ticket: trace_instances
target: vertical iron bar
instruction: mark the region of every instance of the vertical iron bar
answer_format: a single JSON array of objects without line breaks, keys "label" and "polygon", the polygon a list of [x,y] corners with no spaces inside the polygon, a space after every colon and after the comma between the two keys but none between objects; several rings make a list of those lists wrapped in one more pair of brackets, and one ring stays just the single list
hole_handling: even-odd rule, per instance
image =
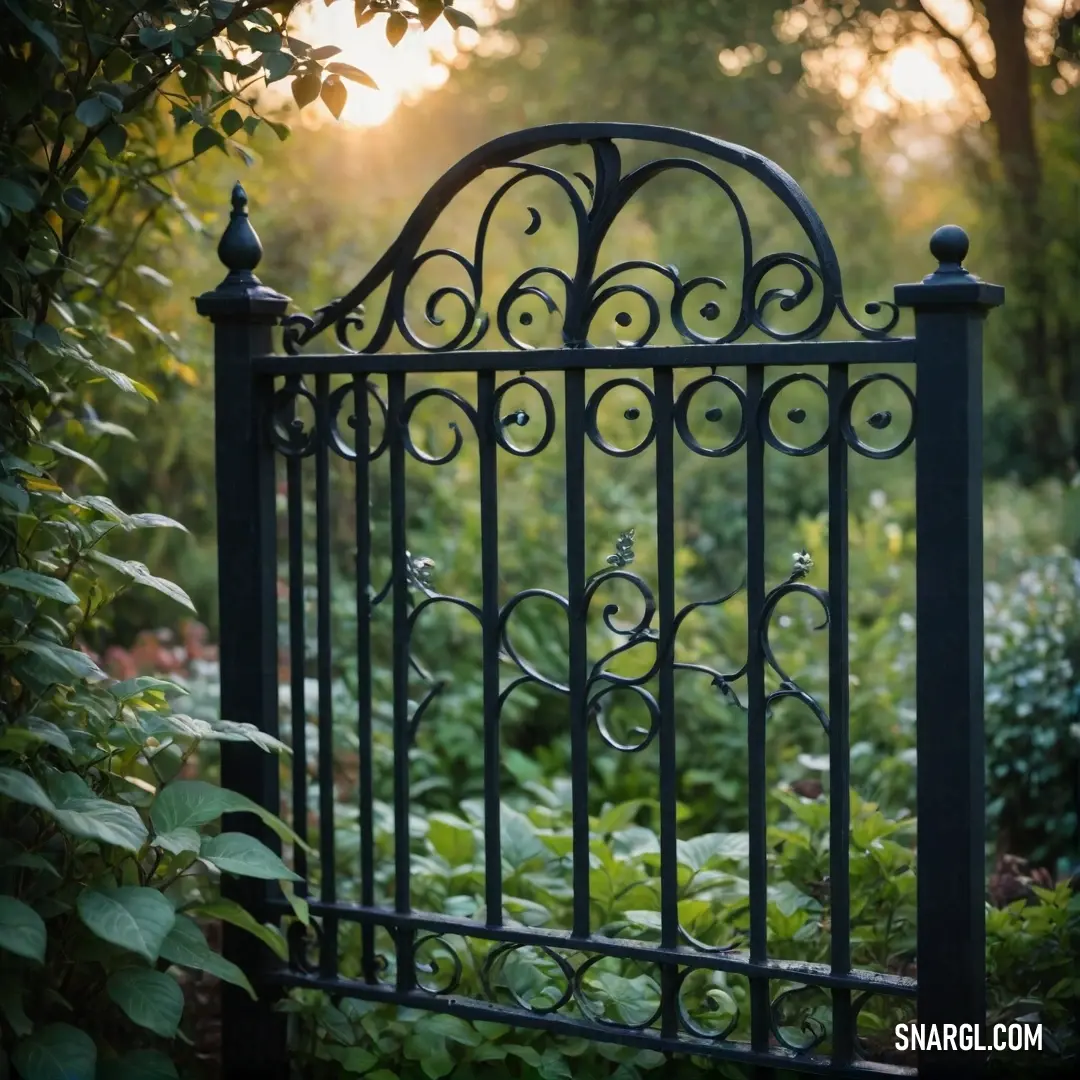
[{"label": "vertical iron bar", "polygon": [[[390,521],[393,591],[393,712],[395,869],[395,911],[403,913],[410,911],[409,759],[409,711],[408,592],[409,584],[406,542],[405,434],[402,416],[405,404],[406,376],[403,371],[391,371],[388,376],[388,407],[390,471]],[[404,992],[413,989],[415,980],[412,931],[402,927],[396,934],[397,958],[397,989]]]},{"label": "vertical iron bar", "polygon": [[[674,376],[671,368],[656,368],[654,372],[654,418],[656,437],[656,502],[658,609],[658,649],[663,649],[658,666],[660,720],[659,745],[661,944],[663,948],[676,948],[679,943],[677,822],[676,719],[674,668],[675,656],[674,626],[675,610],[675,525],[673,442],[673,398]],[[678,1034],[677,987],[678,970],[674,965],[665,964],[662,970],[662,1033],[669,1038]]]},{"label": "vertical iron bar", "polygon": [[500,925],[502,920],[501,822],[500,803],[500,753],[499,594],[497,445],[494,426],[500,421],[495,414],[495,372],[478,372],[478,392],[481,540],[482,590],[484,794],[485,820],[485,904],[487,925]]},{"label": "vertical iron bar", "polygon": [[[763,425],[768,419],[760,415],[764,383],[764,368],[750,367],[746,375],[747,442],[747,594],[748,628],[747,685],[748,711],[748,797],[750,917],[750,955],[752,960],[764,961],[767,956],[766,766],[766,735],[764,657],[760,639],[760,623],[765,600],[765,525]],[[754,1051],[768,1050],[770,1026],[770,991],[768,980],[753,978],[751,982],[751,1041]]]},{"label": "vertical iron bar", "polygon": [[[356,532],[357,690],[358,706],[360,849],[361,905],[369,908],[374,906],[373,742],[372,737],[371,582],[370,461],[370,422],[366,376],[355,375],[352,384],[356,456],[354,478],[354,493]],[[362,970],[365,981],[373,984],[376,980],[373,926],[365,922],[361,926]]]},{"label": "vertical iron bar", "polygon": [[[306,749],[306,701],[305,697],[306,643],[303,520],[303,459],[298,456],[289,456],[286,463],[288,535],[288,575],[289,601],[292,800],[294,830],[303,841],[308,841],[308,823]],[[304,880],[296,884],[297,895],[308,896],[307,855],[298,845],[294,851],[294,869]]]},{"label": "vertical iron bar", "polygon": [[[849,763],[848,519],[848,447],[842,432],[841,404],[848,385],[847,365],[830,367],[828,378],[829,418],[828,483],[829,558],[828,585],[830,627],[829,635],[830,881],[831,966],[837,973],[848,973],[851,964],[850,929],[849,834],[850,824]],[[846,1063],[851,1060],[854,1047],[850,990],[833,990],[833,1058]]]},{"label": "vertical iron bar", "polygon": [[565,372],[565,470],[569,624],[569,717],[571,737],[573,868],[573,935],[586,938],[590,932],[588,764],[588,727],[586,695],[587,634],[584,598],[585,588],[585,373],[583,368],[572,368]]},{"label": "vertical iron bar", "polygon": [[[315,379],[318,427],[315,455],[317,656],[318,708],[319,727],[318,734],[319,823],[320,849],[320,900],[333,905],[336,901],[335,828],[334,822],[335,800],[332,689],[330,527],[330,496],[329,449],[330,427],[329,402],[329,374],[317,374]],[[324,918],[319,952],[321,977],[335,978],[337,969],[337,918],[328,914]]]},{"label": "vertical iron bar", "polygon": [[[1004,302],[1003,288],[980,281],[962,267],[969,239],[957,226],[945,226],[936,231],[929,246],[940,267],[919,284],[895,286],[896,303],[915,309],[917,398],[916,437],[916,704],[918,845],[917,920],[918,1021],[923,1024],[985,1024],[985,801],[983,699],[982,456],[982,334],[986,311]],[[980,1076],[986,1061],[979,1055],[927,1051],[919,1056],[919,1077],[938,1080],[957,1075]]]}]

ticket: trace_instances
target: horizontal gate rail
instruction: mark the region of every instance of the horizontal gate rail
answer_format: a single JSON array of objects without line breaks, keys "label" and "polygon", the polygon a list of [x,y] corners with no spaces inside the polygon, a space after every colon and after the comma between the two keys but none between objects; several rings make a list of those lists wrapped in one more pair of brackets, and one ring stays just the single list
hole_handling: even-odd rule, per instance
[{"label": "horizontal gate rail", "polygon": [[[231,273],[197,304],[216,324],[223,709],[277,736],[280,721],[274,689],[278,518],[285,537],[293,768],[292,822],[319,857],[292,854],[313,923],[305,930],[276,886],[247,886],[242,897],[262,921],[289,922],[289,960],[261,960],[230,931],[225,946],[268,998],[294,987],[750,1066],[841,1077],[916,1075],[909,1066],[866,1060],[858,1033],[860,1012],[875,996],[914,1002],[921,1023],[983,1022],[980,435],[981,321],[1003,294],[963,269],[968,238],[954,226],[938,230],[930,245],[938,270],[864,310],[885,325],[865,326],[846,307],[835,251],[816,213],[791,177],[760,155],[693,133],[634,125],[556,125],[496,139],[452,168],[420,202],[399,238],[356,288],[311,315],[285,314],[287,301],[253,276],[261,253],[240,185],[219,254]],[[852,967],[848,713],[848,466],[851,455],[888,460],[916,447],[918,622],[916,649],[919,839],[917,979]],[[409,697],[415,616],[436,602],[454,604],[478,622],[483,651],[476,711],[483,762],[483,907],[476,919],[413,908],[411,819],[420,808],[410,789],[409,751],[436,686],[415,707]],[[683,928],[679,908],[675,673],[703,672],[740,706],[748,763],[748,932],[729,946],[706,945]],[[564,862],[573,891],[567,930],[516,923],[504,891],[501,714],[508,695],[522,684],[545,688],[565,702],[570,748],[571,827]],[[828,965],[770,957],[766,742],[772,705],[785,697],[800,702],[820,723],[830,756]],[[591,922],[590,730],[617,752],[658,746],[658,943],[593,932]],[[598,272],[600,245],[626,202],[655,175],[673,170],[702,176],[723,195],[739,223],[743,277],[732,289],[717,277],[681,278],[676,268],[633,259]],[[734,593],[676,608],[675,447],[708,459],[745,453],[746,579]],[[359,903],[345,899],[336,867],[334,704],[331,594],[335,459],[353,463],[349,513],[355,516],[356,697],[347,720],[358,742]],[[551,442],[562,456],[565,514],[566,596],[540,586],[500,595],[499,462],[541,453]],[[478,459],[480,584],[473,598],[441,595],[409,548],[409,460],[436,466],[452,462],[468,438]],[[483,302],[483,246],[493,209],[522,178],[555,182],[566,197],[579,240],[573,271],[543,266],[527,270],[496,300]],[[653,585],[631,571],[633,534],[623,534],[605,569],[587,577],[585,464],[589,449],[619,459],[655,452],[656,566]],[[769,583],[765,556],[766,454],[826,460],[829,578],[825,590],[806,581],[812,562],[803,551],[786,581]],[[777,602],[796,593],[821,608],[829,634],[827,710],[779,665],[768,638]],[[224,1069],[232,1080],[286,1076],[281,1017],[225,989]],[[393,797],[392,883],[385,907],[378,902],[373,765],[375,633],[389,659]],[[677,660],[678,628],[695,608],[719,606],[745,590],[747,659],[734,673]],[[532,596],[557,602],[566,616],[567,681],[541,676],[510,644],[506,626],[518,604]],[[656,967],[657,1011],[639,1024],[612,1019],[585,994],[585,979],[606,958]],[[746,173],[776,196],[801,229],[811,254],[754,252],[744,205],[715,162]],[[438,215],[460,189],[489,169],[511,173],[485,208],[473,255],[423,246]],[[722,1032],[691,1016],[682,992],[699,970],[742,977],[749,986],[749,1040],[731,1039],[740,1017]],[[636,588],[647,612],[632,631],[606,626],[626,641],[599,661],[589,654],[588,619],[596,589],[614,579]],[[828,404],[826,431],[805,446],[790,446],[774,431],[770,411],[787,385],[816,385]],[[856,430],[854,401],[879,381],[903,394],[911,423],[888,449],[869,445]],[[422,341],[408,318],[406,296],[418,269],[436,256],[454,262],[471,289],[445,285],[427,295],[424,318],[449,336],[443,347]],[[707,386],[721,386],[739,405],[739,431],[722,446],[705,446],[689,428],[690,403]],[[602,400],[620,386],[644,396],[646,435],[630,449],[609,445],[597,419]],[[506,956],[531,947],[559,970],[543,1007],[492,979]],[[222,749],[228,784],[268,809],[280,810],[279,780],[249,747]],[[642,691],[650,716],[639,745],[622,745],[601,725],[602,697],[621,687]],[[418,449],[409,428],[415,407],[432,396],[457,409],[451,450],[437,457]],[[564,348],[528,348],[510,325],[511,309],[527,296],[560,318]],[[618,348],[595,348],[589,337],[600,307],[624,295],[645,303],[648,325],[636,331],[626,309],[613,321],[635,337]],[[732,298],[729,331],[710,336],[689,326],[683,307],[702,286]],[[801,1046],[784,1035],[783,1000],[811,988],[828,998],[830,1025],[805,1020]],[[511,387],[526,387],[542,399],[542,432],[533,448],[516,446],[506,427],[530,422],[524,410],[501,415]],[[654,345],[662,306],[644,287],[615,280],[630,271],[656,273],[670,291],[666,309],[683,345]],[[528,156],[559,145],[584,146],[593,154],[594,174],[566,176]],[[626,173],[615,140],[659,143],[711,159],[664,157]],[[385,581],[372,579],[373,492],[385,499],[391,570]],[[306,746],[307,604],[315,615],[316,748]],[[979,1067],[970,1057],[920,1052],[918,1076],[938,1080]],[[606,664],[646,641],[656,655],[645,676],[616,675]],[[319,783],[317,838],[310,837],[308,749]],[[766,315],[775,310],[810,314],[801,331],[779,330]],[[440,373],[473,378],[472,398],[423,377]],[[342,352],[304,355],[303,347],[330,330]],[[892,337],[902,306],[915,309],[915,337]],[[821,340],[835,315],[857,340]],[[778,268],[799,278],[796,288],[764,288]],[[460,305],[457,329],[437,309],[448,296]],[[389,292],[370,318],[361,308],[382,284]],[[893,423],[884,409],[859,422],[881,431]],[[697,310],[712,325],[722,310],[711,300]],[[273,352],[273,326],[281,326],[284,356]],[[356,926],[360,957],[343,954]],[[529,236],[540,228],[540,212],[530,206]],[[314,495],[315,517],[305,521],[305,496]],[[400,338],[415,352],[382,351]],[[533,375],[553,373],[556,395]],[[467,946],[471,940],[490,949],[481,960]],[[675,375],[706,368],[678,388]],[[798,426],[807,413],[792,407],[786,417]]]},{"label": "horizontal gate rail", "polygon": [[468,367],[463,367],[461,355],[453,353],[412,353],[267,355],[253,358],[252,367],[259,374],[281,375],[354,374],[385,374],[391,370],[417,374],[489,371],[511,373],[522,371],[552,372],[581,367],[591,370],[634,370],[646,368],[740,367],[858,365],[890,366],[915,363],[915,338],[898,337],[877,341],[868,340],[733,343],[724,345],[651,346],[642,349],[611,347],[476,351],[468,354]]}]

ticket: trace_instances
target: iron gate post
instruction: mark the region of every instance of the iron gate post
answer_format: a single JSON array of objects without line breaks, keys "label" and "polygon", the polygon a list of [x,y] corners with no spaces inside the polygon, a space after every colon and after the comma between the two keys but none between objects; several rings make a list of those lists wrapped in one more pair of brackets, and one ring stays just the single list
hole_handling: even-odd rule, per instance
[{"label": "iron gate post", "polygon": [[[983,706],[982,393],[982,332],[986,312],[1004,301],[1004,288],[981,281],[963,268],[969,238],[958,226],[942,226],[932,236],[929,249],[940,265],[920,283],[895,286],[896,304],[914,309],[916,327],[917,435],[916,439],[917,627],[916,667],[918,860],[917,1019],[922,1025],[985,1025],[985,801]],[[984,1062],[975,1053],[920,1051],[919,1076],[934,1079],[978,1075]]]},{"label": "iron gate post", "polygon": [[[214,323],[215,379],[215,453],[220,621],[220,707],[223,718],[250,723],[276,737],[278,730],[274,453],[262,427],[272,392],[271,379],[255,379],[251,359],[272,352],[272,330],[286,311],[290,299],[264,286],[253,273],[263,249],[248,219],[247,197],[239,182],[233,188],[230,221],[219,243],[218,254],[229,273],[216,289],[197,298],[197,311]],[[261,995],[256,1003],[241,989],[222,982],[222,1071],[229,1080],[283,1080],[288,1075],[285,1016],[275,1013],[257,976],[273,957],[265,945],[247,931],[225,924],[223,954],[246,972]],[[278,758],[246,742],[221,744],[221,784],[273,812],[279,809]],[[223,878],[222,891],[263,922],[268,883],[248,878]],[[270,848],[281,851],[275,834],[260,824],[253,830]],[[235,821],[225,818],[224,828],[252,832],[251,814]]]}]

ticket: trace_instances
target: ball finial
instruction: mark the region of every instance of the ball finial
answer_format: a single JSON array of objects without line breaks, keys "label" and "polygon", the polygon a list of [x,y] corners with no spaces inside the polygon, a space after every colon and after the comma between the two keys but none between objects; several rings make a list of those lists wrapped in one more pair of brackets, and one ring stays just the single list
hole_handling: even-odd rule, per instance
[{"label": "ball finial", "polygon": [[969,239],[966,233],[961,227],[954,225],[945,225],[938,228],[932,235],[929,246],[931,254],[940,262],[938,273],[958,272],[963,270],[962,263],[969,250]]}]

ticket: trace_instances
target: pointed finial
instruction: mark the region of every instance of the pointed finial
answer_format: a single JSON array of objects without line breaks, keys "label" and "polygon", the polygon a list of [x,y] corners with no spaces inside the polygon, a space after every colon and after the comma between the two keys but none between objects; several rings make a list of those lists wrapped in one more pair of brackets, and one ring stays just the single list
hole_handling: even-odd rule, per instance
[{"label": "pointed finial", "polygon": [[247,195],[242,185],[236,181],[231,194],[232,209],[229,222],[220,239],[217,252],[228,273],[215,289],[196,298],[196,308],[198,312],[216,322],[235,321],[253,323],[275,321],[286,313],[289,298],[262,284],[253,272],[262,257],[262,245],[249,220]]},{"label": "pointed finial", "polygon": [[232,210],[229,223],[222,236],[217,249],[219,258],[230,272],[253,272],[262,257],[262,245],[250,222],[247,208],[248,198],[241,184],[237,181],[231,194]]},{"label": "pointed finial", "polygon": [[931,253],[940,265],[933,275],[954,275],[967,273],[962,264],[969,251],[969,239],[966,233],[961,227],[954,225],[945,225],[938,228],[932,235],[929,245]]}]

